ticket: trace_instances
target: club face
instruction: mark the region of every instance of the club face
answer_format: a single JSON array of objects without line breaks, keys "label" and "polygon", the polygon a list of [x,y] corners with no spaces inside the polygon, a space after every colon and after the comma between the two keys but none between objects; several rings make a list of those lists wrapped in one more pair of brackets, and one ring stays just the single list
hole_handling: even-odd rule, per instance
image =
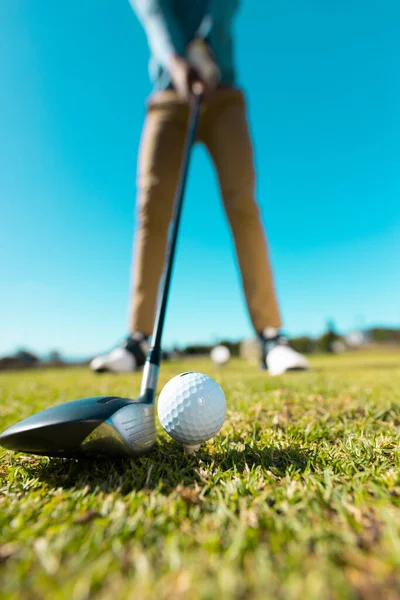
[{"label": "club face", "polygon": [[155,442],[156,436],[154,408],[152,394],[146,394],[135,400],[110,396],[86,398],[66,403],[46,409],[12,426],[0,435],[0,445],[14,451],[54,457],[77,458],[120,458],[139,455],[149,451]]}]

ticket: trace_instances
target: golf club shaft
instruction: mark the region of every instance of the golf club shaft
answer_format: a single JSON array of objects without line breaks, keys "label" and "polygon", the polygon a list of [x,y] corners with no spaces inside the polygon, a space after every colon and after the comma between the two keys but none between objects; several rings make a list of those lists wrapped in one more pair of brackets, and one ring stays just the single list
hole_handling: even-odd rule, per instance
[{"label": "golf club shaft", "polygon": [[201,95],[196,95],[190,113],[187,133],[184,146],[183,155],[179,179],[174,200],[173,214],[171,219],[168,240],[165,268],[159,289],[159,299],[152,338],[152,344],[149,350],[144,368],[142,380],[141,393],[145,394],[147,390],[155,391],[157,383],[158,371],[161,359],[161,342],[165,319],[177,242],[187,178],[191,152],[193,146],[196,139],[200,111]]}]

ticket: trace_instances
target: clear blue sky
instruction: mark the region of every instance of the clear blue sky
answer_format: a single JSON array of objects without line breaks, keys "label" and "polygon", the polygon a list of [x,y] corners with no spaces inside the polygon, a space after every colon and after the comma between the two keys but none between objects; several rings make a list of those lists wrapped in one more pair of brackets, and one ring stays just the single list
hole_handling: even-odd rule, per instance
[{"label": "clear blue sky", "polygon": [[[0,4],[0,203],[1,292],[0,297],[0,353],[24,345],[40,352],[56,347],[68,355],[84,355],[108,348],[126,332],[134,210],[136,156],[143,118],[145,97],[151,91],[147,73],[148,52],[145,37],[127,1],[71,0],[64,2],[25,0],[2,0]],[[330,2],[288,0],[244,1],[236,23],[239,79],[248,94],[250,122],[255,144],[258,178],[257,193],[267,231],[286,331],[292,334],[319,333],[331,316],[343,332],[361,325],[400,323],[400,71],[399,0],[338,0]],[[241,291],[229,231],[223,215],[213,170],[203,149],[197,149],[193,161],[164,342],[209,342],[220,337],[236,338],[252,334]]]}]

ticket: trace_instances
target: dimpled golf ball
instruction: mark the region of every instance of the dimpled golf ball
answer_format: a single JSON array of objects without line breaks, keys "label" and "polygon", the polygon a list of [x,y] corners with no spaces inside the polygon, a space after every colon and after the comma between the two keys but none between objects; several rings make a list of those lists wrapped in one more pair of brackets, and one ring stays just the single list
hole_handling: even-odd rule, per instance
[{"label": "dimpled golf ball", "polygon": [[195,446],[213,437],[220,429],[224,422],[226,414],[226,401],[224,393],[220,386],[211,378],[204,374],[193,372],[188,372],[179,375],[170,380],[161,391],[158,401],[158,417],[163,427],[169,435],[177,441],[187,446]]},{"label": "dimpled golf ball", "polygon": [[212,350],[210,354],[211,359],[214,363],[215,364],[219,366],[224,365],[228,363],[230,359],[230,353],[229,348],[223,345],[216,345]]}]

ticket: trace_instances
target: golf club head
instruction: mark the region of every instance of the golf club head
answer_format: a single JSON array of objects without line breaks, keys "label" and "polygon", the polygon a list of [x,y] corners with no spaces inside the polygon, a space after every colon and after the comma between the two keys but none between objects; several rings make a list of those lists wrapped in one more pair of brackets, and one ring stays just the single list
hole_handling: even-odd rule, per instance
[{"label": "golf club head", "polygon": [[136,400],[111,396],[103,396],[80,399],[48,408],[23,420],[4,431],[0,436],[0,445],[7,449],[18,452],[55,457],[76,458],[120,458],[139,455],[149,451],[155,442],[156,436],[154,404],[147,394]]}]

